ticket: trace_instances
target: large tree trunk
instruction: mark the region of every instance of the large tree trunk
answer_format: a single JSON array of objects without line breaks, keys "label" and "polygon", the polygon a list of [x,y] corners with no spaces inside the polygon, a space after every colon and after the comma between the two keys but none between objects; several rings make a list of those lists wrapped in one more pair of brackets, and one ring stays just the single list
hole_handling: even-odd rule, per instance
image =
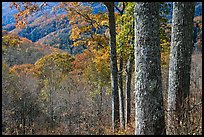
[{"label": "large tree trunk", "polygon": [[154,135],[165,134],[165,128],[164,113],[163,103],[162,86],[161,79],[160,56],[160,49],[159,26],[159,2],[138,2],[135,6],[135,76],[135,107],[136,111],[135,120],[135,135]]},{"label": "large tree trunk", "polygon": [[191,57],[193,45],[193,19],[194,15],[195,3],[193,2],[174,2],[173,7],[172,29],[171,47],[170,56],[169,77],[168,101],[168,113],[167,128],[168,134],[180,134],[179,130],[180,123],[184,122],[182,116],[185,112],[184,107],[184,102],[187,98],[189,94],[190,82]]},{"label": "large tree trunk", "polygon": [[117,130],[119,126],[119,105],[118,88],[118,71],[117,64],[116,47],[116,28],[115,24],[114,7],[114,2],[104,2],[108,10],[109,23],[110,35],[110,57],[111,75],[111,79],[112,97],[112,128],[114,133]]}]

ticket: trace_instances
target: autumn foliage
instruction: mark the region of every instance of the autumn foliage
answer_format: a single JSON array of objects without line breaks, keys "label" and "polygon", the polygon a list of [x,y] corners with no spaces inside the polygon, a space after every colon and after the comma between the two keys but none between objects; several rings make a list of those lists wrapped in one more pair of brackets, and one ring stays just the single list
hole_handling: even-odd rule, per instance
[{"label": "autumn foliage", "polygon": [[[45,2],[40,3],[34,2],[12,2],[11,7],[18,10],[18,13],[14,15],[16,22],[16,28],[13,32],[2,31],[2,56],[3,60],[2,69],[2,129],[3,134],[21,135],[25,134],[54,135],[62,135],[66,134],[73,135],[89,134],[94,135],[115,134],[119,135],[126,134],[134,135],[134,114],[133,103],[135,95],[134,92],[134,82],[131,83],[131,107],[130,122],[125,129],[120,128],[117,132],[113,133],[111,127],[111,109],[112,105],[111,98],[111,89],[110,40],[108,14],[107,9],[103,11],[95,12],[94,4],[98,4],[99,7],[105,7],[103,2],[98,3],[92,2],[59,2],[57,6],[49,7],[49,3]],[[134,12],[135,2],[115,2],[116,36],[117,67],[121,69],[119,73],[122,77],[122,83],[125,85],[127,73],[128,60],[134,58]],[[160,48],[163,89],[165,97],[164,101],[166,106],[166,99],[168,80],[167,81],[168,74],[171,36],[171,26],[165,17],[160,16]],[[191,90],[196,92],[191,95],[193,105],[198,104],[191,112],[191,123],[195,129],[191,129],[192,134],[200,134],[202,127],[200,127],[201,112],[196,110],[202,108],[199,103],[194,100],[196,99],[200,100],[201,90],[198,80],[193,77],[198,77],[202,74],[197,74],[200,67],[192,63],[193,69],[191,82],[195,84]],[[51,17],[47,18],[39,13],[48,7],[52,9]],[[34,21],[31,15],[35,13],[34,17],[41,16]],[[133,71],[131,80],[135,81]],[[123,86],[124,91],[127,86]],[[135,70],[133,64],[132,70]],[[119,10],[123,11],[122,15]],[[36,35],[40,32],[42,34]],[[29,26],[29,22],[32,22]]]}]

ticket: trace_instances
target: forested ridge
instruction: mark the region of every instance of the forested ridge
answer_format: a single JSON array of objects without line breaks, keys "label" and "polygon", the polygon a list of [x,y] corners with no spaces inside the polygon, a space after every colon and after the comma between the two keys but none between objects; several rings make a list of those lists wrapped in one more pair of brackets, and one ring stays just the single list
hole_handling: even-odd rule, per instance
[{"label": "forested ridge", "polygon": [[202,2],[197,2],[2,2],[2,9],[2,130],[2,134],[7,135],[105,135],[122,135],[126,134],[135,135],[202,135],[202,24]]}]

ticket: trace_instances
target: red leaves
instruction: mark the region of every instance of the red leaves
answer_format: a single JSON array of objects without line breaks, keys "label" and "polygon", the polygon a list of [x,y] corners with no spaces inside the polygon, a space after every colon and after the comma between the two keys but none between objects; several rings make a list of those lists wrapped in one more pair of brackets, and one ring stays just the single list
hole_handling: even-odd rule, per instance
[{"label": "red leaves", "polygon": [[78,54],[75,56],[75,61],[73,62],[74,68],[79,70],[83,70],[87,67],[89,59],[90,59],[90,53],[88,52],[84,52],[86,53]]}]

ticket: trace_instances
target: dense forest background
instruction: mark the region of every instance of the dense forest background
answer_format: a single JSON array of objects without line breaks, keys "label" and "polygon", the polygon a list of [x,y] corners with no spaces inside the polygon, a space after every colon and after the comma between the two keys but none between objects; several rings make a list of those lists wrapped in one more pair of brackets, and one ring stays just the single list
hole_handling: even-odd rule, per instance
[{"label": "dense forest background", "polygon": [[[111,88],[111,80],[110,51],[109,40],[111,39],[108,30],[108,11],[105,5],[97,2],[91,3],[82,3],[74,2],[66,5],[61,5],[57,2],[48,2],[46,6],[42,6],[42,9],[30,15],[26,16],[26,26],[19,21],[20,27],[16,21],[16,14],[20,12],[15,8],[10,8],[11,2],[2,2],[2,106],[2,134],[11,134],[15,135],[24,134],[73,134],[77,135],[82,134],[134,134],[135,123],[135,100],[134,96],[135,80],[134,65],[132,65],[132,71],[128,69],[133,62],[134,36],[133,13],[134,15],[134,2],[116,2],[115,5],[122,10],[115,9],[116,29],[116,44],[118,75],[121,78],[119,86],[120,101],[123,100],[125,105],[127,98],[126,92],[129,83],[130,87],[129,97],[130,103],[130,110],[129,119],[125,126],[121,125],[117,133],[112,133],[111,122],[112,115]],[[178,134],[202,134],[202,44],[201,35],[196,33],[196,46],[192,55],[189,103],[190,109],[188,124],[182,123]],[[165,108],[167,108],[167,99],[170,51],[172,22],[173,2],[161,3],[160,10],[160,32],[161,62],[162,84]],[[194,17],[194,22],[198,25],[197,29],[202,29],[202,2],[196,2]],[[132,74],[130,83],[127,82],[129,72]],[[126,123],[127,112],[121,112],[123,115]],[[124,105],[123,110],[127,110],[128,106]],[[39,6],[43,2],[37,2]],[[28,13],[24,12],[23,16]]]}]

